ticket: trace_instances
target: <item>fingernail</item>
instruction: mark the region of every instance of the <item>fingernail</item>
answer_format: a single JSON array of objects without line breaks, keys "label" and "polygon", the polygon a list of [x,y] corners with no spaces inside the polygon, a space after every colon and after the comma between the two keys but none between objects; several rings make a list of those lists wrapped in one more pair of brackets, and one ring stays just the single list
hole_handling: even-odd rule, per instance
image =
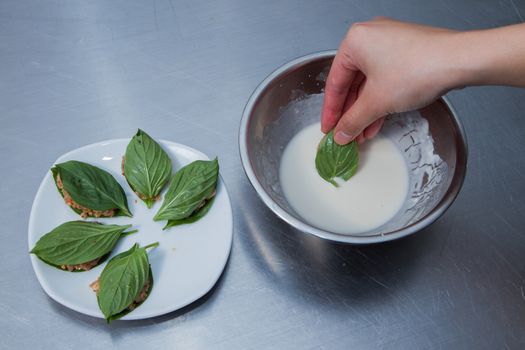
[{"label": "fingernail", "polygon": [[353,139],[353,135],[350,134],[343,131],[338,131],[335,136],[334,139],[338,144],[344,145],[348,143]]}]

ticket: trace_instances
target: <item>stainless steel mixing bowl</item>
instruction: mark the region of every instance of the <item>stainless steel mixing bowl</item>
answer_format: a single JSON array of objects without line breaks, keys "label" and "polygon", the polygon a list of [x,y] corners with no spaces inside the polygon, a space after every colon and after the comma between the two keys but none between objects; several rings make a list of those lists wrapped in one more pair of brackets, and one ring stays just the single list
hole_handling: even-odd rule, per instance
[{"label": "stainless steel mixing bowl", "polygon": [[467,143],[463,128],[452,107],[446,98],[442,98],[426,108],[410,114],[428,121],[428,139],[440,161],[434,164],[422,161],[423,150],[419,141],[410,136],[414,125],[405,123],[405,116],[394,116],[381,131],[386,134],[395,134],[395,128],[405,128],[406,132],[395,140],[403,152],[409,165],[410,181],[410,189],[404,205],[394,218],[375,230],[358,234],[342,234],[327,231],[312,225],[302,218],[291,208],[283,194],[279,181],[279,167],[282,154],[288,142],[298,131],[319,120],[319,115],[314,113],[307,117],[282,112],[291,102],[306,98],[312,94],[319,94],[323,92],[325,81],[336,51],[327,51],[312,54],[299,58],[281,67],[268,76],[255,90],[246,105],[241,122],[239,136],[240,155],[244,169],[251,183],[262,200],[276,215],[298,230],[333,241],[356,244],[375,243],[396,239],[416,232],[429,225],[442,215],[453,202],[460,191],[466,173],[467,157]]}]

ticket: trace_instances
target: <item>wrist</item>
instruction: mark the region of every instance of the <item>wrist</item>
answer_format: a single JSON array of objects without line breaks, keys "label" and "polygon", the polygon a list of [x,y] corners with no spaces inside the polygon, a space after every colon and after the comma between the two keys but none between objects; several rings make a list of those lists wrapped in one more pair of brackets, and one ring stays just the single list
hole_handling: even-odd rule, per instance
[{"label": "wrist", "polygon": [[523,39],[525,32],[525,24],[520,24],[504,27],[484,30],[457,32],[451,36],[449,45],[452,58],[451,63],[452,71],[451,88],[462,87],[472,85],[500,85],[525,86],[525,43]]},{"label": "wrist", "polygon": [[478,36],[482,34],[478,32],[472,32],[453,32],[447,33],[441,51],[442,56],[440,59],[444,66],[441,73],[444,75],[443,86],[445,91],[461,88],[471,85],[478,85],[482,84],[482,76],[485,70],[485,66],[484,59],[478,51],[477,46]]}]

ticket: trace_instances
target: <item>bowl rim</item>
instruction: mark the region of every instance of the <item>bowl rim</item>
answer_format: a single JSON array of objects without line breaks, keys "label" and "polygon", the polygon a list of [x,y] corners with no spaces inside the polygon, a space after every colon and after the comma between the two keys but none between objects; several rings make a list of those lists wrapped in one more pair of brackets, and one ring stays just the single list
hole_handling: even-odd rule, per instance
[{"label": "bowl rim", "polygon": [[448,98],[444,96],[435,101],[441,101],[449,111],[456,128],[456,140],[458,149],[453,177],[448,189],[438,204],[423,218],[409,225],[398,230],[366,236],[357,234],[341,234],[320,229],[296,218],[290,214],[270,197],[257,179],[248,155],[248,145],[247,136],[250,116],[260,96],[274,79],[282,75],[294,67],[307,64],[313,61],[334,57],[338,50],[326,50],[312,53],[296,58],[274,70],[257,86],[249,98],[243,111],[239,129],[239,152],[244,171],[254,189],[264,204],[280,218],[296,229],[333,242],[353,244],[367,244],[384,242],[393,240],[413,234],[421,230],[436,221],[451,205],[457,197],[463,185],[467,170],[468,150],[467,138],[462,124]]}]

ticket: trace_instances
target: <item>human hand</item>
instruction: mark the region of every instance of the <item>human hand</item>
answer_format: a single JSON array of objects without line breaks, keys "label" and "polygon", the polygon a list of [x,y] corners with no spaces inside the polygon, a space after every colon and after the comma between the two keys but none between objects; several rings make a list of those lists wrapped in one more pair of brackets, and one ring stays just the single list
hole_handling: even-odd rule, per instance
[{"label": "human hand", "polygon": [[457,42],[449,39],[457,33],[449,30],[407,23],[389,19],[381,18],[366,22],[353,24],[341,44],[333,63],[326,82],[324,101],[322,113],[322,131],[326,133],[334,128],[335,141],[340,144],[345,144],[356,138],[359,143],[372,138],[378,133],[383,123],[384,116],[420,108],[432,102],[447,91],[460,84],[459,73],[449,57],[454,54]]}]

